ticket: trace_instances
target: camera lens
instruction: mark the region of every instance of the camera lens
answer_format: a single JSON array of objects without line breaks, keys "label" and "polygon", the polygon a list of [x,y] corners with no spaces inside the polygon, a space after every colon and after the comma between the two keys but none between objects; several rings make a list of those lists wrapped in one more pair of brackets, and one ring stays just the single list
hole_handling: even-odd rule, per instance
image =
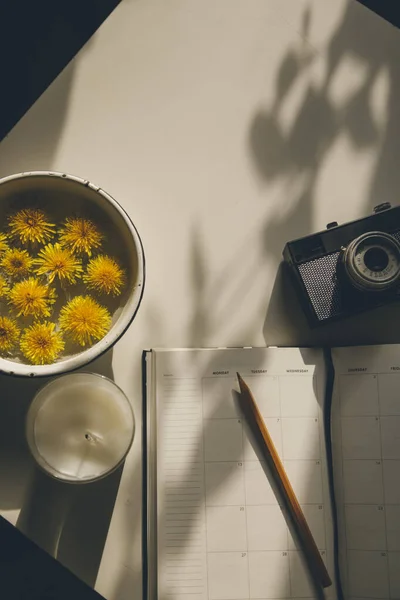
[{"label": "camera lens", "polygon": [[400,245],[394,237],[386,233],[380,232],[369,232],[354,239],[343,252],[342,259],[345,273],[349,281],[355,288],[366,292],[385,291],[389,289],[394,285],[400,283]]},{"label": "camera lens", "polygon": [[365,252],[364,259],[365,265],[371,270],[375,272],[382,271],[388,266],[389,262],[389,257],[387,253],[384,249],[378,247],[374,247],[369,249]]}]

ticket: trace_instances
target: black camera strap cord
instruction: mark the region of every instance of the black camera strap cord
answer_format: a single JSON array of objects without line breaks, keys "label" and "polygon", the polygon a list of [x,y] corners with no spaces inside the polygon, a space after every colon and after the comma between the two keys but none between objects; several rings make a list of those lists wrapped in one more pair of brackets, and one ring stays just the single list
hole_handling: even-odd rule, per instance
[{"label": "black camera strap cord", "polygon": [[338,600],[344,600],[344,596],[343,591],[340,573],[339,558],[339,534],[337,505],[335,493],[333,463],[332,435],[331,428],[331,421],[333,397],[333,392],[335,373],[330,348],[324,348],[324,357],[326,369],[325,401],[324,406],[324,423],[328,478],[330,499],[332,510],[333,531],[334,539],[334,560],[335,580]]}]

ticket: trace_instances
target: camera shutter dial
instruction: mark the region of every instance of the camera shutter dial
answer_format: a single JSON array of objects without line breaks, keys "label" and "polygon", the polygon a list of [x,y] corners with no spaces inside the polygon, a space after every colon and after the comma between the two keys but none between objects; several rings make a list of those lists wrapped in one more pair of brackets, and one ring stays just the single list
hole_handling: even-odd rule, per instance
[{"label": "camera shutter dial", "polygon": [[388,210],[391,208],[391,204],[388,202],[384,202],[374,207],[373,212],[376,214],[383,211]]}]

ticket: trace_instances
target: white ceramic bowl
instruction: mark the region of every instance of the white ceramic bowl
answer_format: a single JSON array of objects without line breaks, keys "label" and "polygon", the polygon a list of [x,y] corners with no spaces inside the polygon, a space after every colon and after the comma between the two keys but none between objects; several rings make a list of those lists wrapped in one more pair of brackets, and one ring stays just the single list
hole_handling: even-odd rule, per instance
[{"label": "white ceramic bowl", "polygon": [[75,206],[82,204],[93,212],[100,214],[117,238],[119,247],[124,249],[128,274],[128,288],[123,306],[118,312],[109,331],[104,338],[87,349],[48,365],[30,365],[0,357],[0,372],[12,375],[29,377],[58,375],[78,368],[90,362],[112,347],[125,332],[134,318],[141,302],[145,280],[145,264],[143,248],[138,232],[127,214],[116,200],[99,187],[78,177],[61,173],[45,171],[36,171],[17,174],[0,179],[0,223],[5,223],[7,214],[14,203],[30,195],[45,198],[48,204],[54,203],[54,208],[66,216],[72,213]]}]

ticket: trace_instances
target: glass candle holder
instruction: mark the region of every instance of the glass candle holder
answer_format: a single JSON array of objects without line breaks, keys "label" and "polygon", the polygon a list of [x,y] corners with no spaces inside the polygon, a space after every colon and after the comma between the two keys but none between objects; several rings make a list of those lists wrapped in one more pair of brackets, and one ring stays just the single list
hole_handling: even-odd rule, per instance
[{"label": "glass candle holder", "polygon": [[101,375],[81,372],[62,376],[49,382],[37,392],[28,411],[26,423],[26,432],[29,448],[39,467],[51,476],[61,481],[73,483],[82,483],[95,481],[106,476],[115,470],[124,460],[132,444],[135,426],[133,413],[129,400],[120,388],[111,380]]}]

